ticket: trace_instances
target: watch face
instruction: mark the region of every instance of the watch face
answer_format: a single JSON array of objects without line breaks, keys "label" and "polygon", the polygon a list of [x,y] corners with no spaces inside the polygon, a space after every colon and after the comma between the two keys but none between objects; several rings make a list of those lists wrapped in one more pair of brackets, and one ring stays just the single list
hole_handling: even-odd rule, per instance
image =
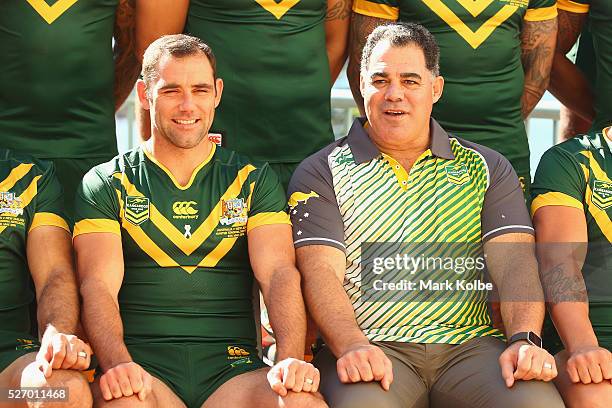
[{"label": "watch face", "polygon": [[528,341],[533,344],[539,347],[542,347],[542,341],[540,337],[538,336],[533,332],[529,331],[528,334]]}]

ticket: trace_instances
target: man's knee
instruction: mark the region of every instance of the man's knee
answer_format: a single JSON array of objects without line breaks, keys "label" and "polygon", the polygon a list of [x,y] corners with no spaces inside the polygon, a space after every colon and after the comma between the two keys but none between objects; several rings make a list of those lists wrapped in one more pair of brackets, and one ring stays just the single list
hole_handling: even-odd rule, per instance
[{"label": "man's knee", "polygon": [[108,401],[104,400],[101,396],[96,397],[93,404],[94,408],[150,408],[155,406],[149,398],[144,401],[139,400],[138,396],[123,397],[115,399]]},{"label": "man's knee", "polygon": [[317,396],[313,394],[304,392],[296,393],[291,392],[281,400],[284,402],[281,406],[285,408],[328,408],[328,405],[326,404],[321,396]]},{"label": "man's knee", "polygon": [[564,402],[568,408],[580,408],[584,407],[593,408],[608,408],[612,406],[612,386],[610,386],[609,382],[606,381],[599,384],[572,384],[571,386],[560,389]]},{"label": "man's knee", "polygon": [[500,395],[498,400],[500,408],[528,407],[533,408],[564,408],[564,404],[562,399],[556,388],[552,382],[534,381],[517,381],[504,395]]},{"label": "man's knee", "polygon": [[[52,375],[47,379],[37,366],[35,362],[25,368],[21,377],[21,387],[44,387],[62,389],[66,390],[67,399],[63,407],[82,407],[84,408],[92,406],[92,397],[89,385],[80,371],[70,370],[53,370]],[[43,403],[28,405],[42,408],[47,405]],[[50,402],[51,406],[60,406],[59,404]]]}]

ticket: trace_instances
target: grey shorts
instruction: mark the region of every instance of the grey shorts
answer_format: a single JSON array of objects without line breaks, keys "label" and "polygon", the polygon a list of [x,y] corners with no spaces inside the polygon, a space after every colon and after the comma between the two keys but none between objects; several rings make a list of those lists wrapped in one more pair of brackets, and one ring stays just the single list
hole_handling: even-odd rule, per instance
[{"label": "grey shorts", "polygon": [[498,358],[505,348],[505,343],[494,337],[475,338],[461,345],[387,342],[375,342],[392,361],[394,380],[389,391],[384,391],[378,382],[349,384],[344,384],[339,381],[336,369],[336,359],[327,347],[318,353],[314,361],[321,374],[320,390],[331,408],[500,408],[561,408],[565,406],[553,384],[539,381],[517,381],[511,389],[507,388],[502,378]]}]

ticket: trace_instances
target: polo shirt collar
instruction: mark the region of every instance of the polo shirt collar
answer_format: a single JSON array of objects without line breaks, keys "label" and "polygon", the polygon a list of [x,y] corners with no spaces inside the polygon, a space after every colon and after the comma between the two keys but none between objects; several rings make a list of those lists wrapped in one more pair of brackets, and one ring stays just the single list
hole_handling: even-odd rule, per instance
[{"label": "polo shirt collar", "polygon": [[[356,118],[348,133],[348,143],[356,163],[361,164],[379,157],[381,153],[377,146],[373,143],[364,127],[367,119],[362,117]],[[451,149],[448,133],[432,118],[430,120],[430,134],[431,144],[430,149],[433,155],[441,158],[450,160],[455,159]]]}]

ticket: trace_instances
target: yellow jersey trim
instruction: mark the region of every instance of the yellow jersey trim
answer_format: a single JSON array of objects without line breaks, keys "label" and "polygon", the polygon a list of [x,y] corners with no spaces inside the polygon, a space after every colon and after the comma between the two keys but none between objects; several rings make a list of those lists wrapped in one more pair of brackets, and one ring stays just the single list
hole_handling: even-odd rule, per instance
[{"label": "yellow jersey trim", "polygon": [[302,0],[281,0],[279,3],[274,0],[254,0],[262,7],[273,15],[278,21],[294,6]]},{"label": "yellow jersey trim", "polygon": [[0,183],[0,191],[8,191],[20,180],[30,171],[34,164],[27,163],[23,163],[12,169],[8,176]]},{"label": "yellow jersey trim", "polygon": [[291,222],[287,213],[283,212],[263,212],[250,217],[247,222],[247,233],[253,229],[260,226],[265,225],[282,224],[286,224],[291,225]]},{"label": "yellow jersey trim", "polygon": [[575,208],[584,211],[584,207],[583,203],[576,199],[564,193],[558,192],[549,192],[537,196],[532,202],[531,207],[531,211],[532,217],[539,208],[546,206],[562,206]]},{"label": "yellow jersey trim", "polygon": [[91,233],[112,233],[116,235],[121,236],[120,227],[119,223],[114,220],[102,219],[84,219],[76,223],[74,227],[73,238],[79,235]]},{"label": "yellow jersey trim", "polygon": [[590,6],[587,4],[583,4],[571,1],[572,0],[558,0],[557,5],[558,9],[575,13],[583,14],[588,13]]},{"label": "yellow jersey trim", "polygon": [[396,21],[399,16],[399,8],[390,6],[383,4],[373,3],[369,1],[363,0],[355,0],[353,6],[352,10],[356,13],[364,15],[388,20],[392,20]]},{"label": "yellow jersey trim", "polygon": [[392,157],[387,154],[382,153],[383,158],[386,160],[393,171],[400,187],[405,191],[408,189],[408,181],[409,175],[402,165]]},{"label": "yellow jersey trim", "polygon": [[46,3],[45,0],[26,0],[48,24],[51,24],[58,18],[79,0],[59,0],[51,6]]},{"label": "yellow jersey trim", "polygon": [[67,223],[63,218],[56,214],[47,212],[41,212],[35,214],[32,222],[28,232],[30,232],[34,229],[40,226],[53,226],[58,227],[70,232],[70,229]]},{"label": "yellow jersey trim", "polygon": [[528,9],[524,17],[524,21],[542,21],[551,19],[556,18],[558,14],[556,5],[551,6],[543,8],[533,9]]},{"label": "yellow jersey trim", "polygon": [[216,150],[216,144],[210,142],[212,146],[211,151],[205,160],[199,165],[193,171],[189,181],[185,186],[181,186],[167,167],[166,167],[149,153],[143,145],[143,151],[147,158],[155,164],[169,176],[175,187],[181,190],[186,190],[190,188],[198,173],[205,165],[209,163],[213,156]]}]

